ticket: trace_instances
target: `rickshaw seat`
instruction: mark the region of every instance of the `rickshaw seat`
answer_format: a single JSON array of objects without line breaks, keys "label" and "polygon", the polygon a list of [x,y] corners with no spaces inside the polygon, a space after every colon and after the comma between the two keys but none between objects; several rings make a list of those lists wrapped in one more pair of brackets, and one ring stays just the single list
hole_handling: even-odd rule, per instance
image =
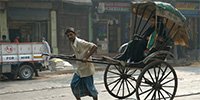
[{"label": "rickshaw seat", "polygon": [[121,54],[116,57],[115,58],[115,59],[124,61],[128,63],[131,62],[138,62],[144,59],[145,55],[144,57],[144,52],[146,48],[147,42],[145,39],[136,39],[132,40],[129,42],[127,47],[125,51]]}]

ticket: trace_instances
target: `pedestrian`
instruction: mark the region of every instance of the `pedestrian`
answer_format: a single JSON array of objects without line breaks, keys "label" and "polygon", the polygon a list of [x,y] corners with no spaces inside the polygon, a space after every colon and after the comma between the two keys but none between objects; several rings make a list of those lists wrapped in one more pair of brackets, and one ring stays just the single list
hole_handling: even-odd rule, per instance
[{"label": "pedestrian", "polygon": [[[51,49],[49,43],[46,41],[45,37],[42,37],[43,49],[43,53],[46,54],[51,55]],[[50,56],[43,56],[44,63],[44,67],[48,69],[49,69],[49,62]]]},{"label": "pedestrian", "polygon": [[113,58],[115,59],[129,63],[133,63],[138,62],[144,59],[147,53],[148,54],[149,54],[149,50],[152,49],[154,42],[155,37],[156,39],[155,24],[156,18],[157,17],[153,16],[149,19],[149,22],[150,26],[148,28],[144,33],[139,35],[135,35],[131,41],[129,42],[128,43],[126,48],[124,52],[119,55]]},{"label": "pedestrian", "polygon": [[19,43],[19,36],[16,36],[14,40],[15,43]]},{"label": "pedestrian", "polygon": [[77,37],[77,33],[73,30],[75,29],[71,27],[65,31],[65,34],[71,43],[71,46],[74,52],[76,58],[79,59],[83,59],[83,62],[77,62],[77,69],[74,74],[71,83],[71,88],[73,93],[77,100],[81,100],[81,97],[85,96],[89,96],[93,97],[93,100],[98,100],[98,93],[95,87],[94,83],[93,76],[95,72],[95,69],[93,63],[86,62],[88,61],[86,60],[91,60],[91,56],[97,49],[97,45],[91,42],[86,41]]},{"label": "pedestrian", "polygon": [[2,35],[2,39],[1,42],[10,42],[9,39],[8,41],[6,35]]}]

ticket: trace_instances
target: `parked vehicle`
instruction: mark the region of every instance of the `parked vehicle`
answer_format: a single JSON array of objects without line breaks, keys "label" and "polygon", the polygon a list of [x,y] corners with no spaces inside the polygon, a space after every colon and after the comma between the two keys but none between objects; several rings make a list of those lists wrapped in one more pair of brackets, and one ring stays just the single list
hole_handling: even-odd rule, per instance
[{"label": "parked vehicle", "polygon": [[43,48],[43,43],[41,42],[31,42],[27,43],[0,43],[0,74],[1,76],[5,76],[9,79],[14,79],[19,77],[21,79],[25,80],[32,79],[33,75],[37,72],[38,69],[41,70],[44,68],[43,65],[44,61],[42,56]]}]

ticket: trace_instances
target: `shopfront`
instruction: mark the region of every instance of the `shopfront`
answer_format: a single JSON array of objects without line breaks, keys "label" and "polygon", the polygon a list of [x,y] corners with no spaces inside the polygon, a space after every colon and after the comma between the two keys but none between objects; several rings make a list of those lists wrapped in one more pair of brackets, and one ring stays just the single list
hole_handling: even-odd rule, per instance
[{"label": "shopfront", "polygon": [[[189,30],[189,34],[190,38],[189,43],[189,48],[187,49],[190,49],[189,54],[192,55],[191,58],[199,58],[199,52],[198,54],[200,47],[199,43],[200,41],[200,30],[199,26],[200,28],[199,22],[200,24],[200,1],[198,0],[177,0],[176,4],[176,8],[180,10],[183,14],[184,15],[185,15],[187,19],[187,23]],[[178,47],[177,50],[179,52],[177,52],[179,56],[179,58],[184,57],[183,55],[185,55],[183,51],[184,49],[182,47]]]},{"label": "shopfront", "polygon": [[97,40],[95,40],[97,43],[99,47],[99,53],[115,53],[117,52],[119,47],[124,43],[129,41],[129,28],[130,10],[130,2],[116,1],[99,1],[92,3],[95,5],[93,5],[95,9],[94,14],[94,26],[93,24],[95,34],[94,37]]},{"label": "shopfront", "polygon": [[[50,37],[48,33],[49,33],[49,28],[48,30],[49,22],[49,9],[51,8],[51,4],[49,3],[42,3],[24,2],[8,2],[7,5],[7,10],[8,28],[8,32],[10,41],[13,42],[14,38],[18,36],[20,37],[20,42],[40,42],[42,38],[42,37],[46,37],[47,39]],[[41,8],[40,5],[42,6],[42,4],[44,8]]]},{"label": "shopfront", "polygon": [[[200,35],[200,30],[199,26],[200,28],[199,22],[200,24],[200,4],[199,0],[194,1],[196,0],[192,1],[185,2],[187,1],[181,2],[176,2],[176,7],[187,17],[187,21],[190,33],[190,35],[189,33],[191,39],[193,43],[191,44],[191,48],[198,48],[194,46],[198,44],[199,44],[200,37],[199,33]],[[199,49],[199,46],[198,47]]]}]

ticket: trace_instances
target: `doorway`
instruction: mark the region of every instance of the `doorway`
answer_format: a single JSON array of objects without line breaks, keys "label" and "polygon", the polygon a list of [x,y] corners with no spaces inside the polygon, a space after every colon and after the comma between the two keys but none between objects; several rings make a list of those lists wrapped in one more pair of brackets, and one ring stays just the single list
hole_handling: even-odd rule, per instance
[{"label": "doorway", "polygon": [[19,37],[19,42],[21,42],[21,39],[20,41],[21,37],[20,30],[18,29],[9,29],[9,40],[12,42],[14,42],[14,40],[18,35]]},{"label": "doorway", "polygon": [[12,43],[17,35],[18,36],[20,37],[20,42],[41,42],[43,36],[44,37],[49,40],[48,29],[47,21],[10,21],[9,24],[9,38]]}]

